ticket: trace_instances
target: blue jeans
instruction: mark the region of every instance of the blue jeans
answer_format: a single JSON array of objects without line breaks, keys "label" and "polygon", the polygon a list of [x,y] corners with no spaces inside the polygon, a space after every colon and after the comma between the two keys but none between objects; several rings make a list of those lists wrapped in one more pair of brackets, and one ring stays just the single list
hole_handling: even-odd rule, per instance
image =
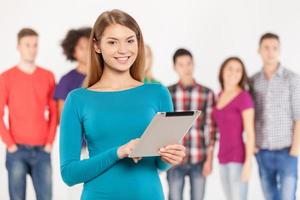
[{"label": "blue jeans", "polygon": [[24,145],[18,145],[18,150],[13,153],[6,152],[6,167],[8,171],[9,195],[11,200],[25,200],[26,194],[26,175],[28,174],[31,176],[37,200],[52,200],[52,171],[50,158],[50,154],[44,151],[43,146],[35,146],[35,147]]},{"label": "blue jeans", "polygon": [[257,153],[256,158],[258,163],[261,182],[262,187],[264,195],[266,200],[295,200],[296,198],[297,179],[298,173],[297,164],[298,166],[298,158],[289,155],[290,148],[285,148],[281,150],[261,150]]},{"label": "blue jeans", "polygon": [[242,163],[238,163],[230,162],[232,163],[224,164],[220,164],[220,173],[222,185],[224,190],[225,194],[227,200],[247,200],[248,183],[241,180],[243,165]]},{"label": "blue jeans", "polygon": [[191,192],[191,200],[200,200],[204,199],[205,185],[206,180],[204,176],[202,176],[203,163],[199,163],[201,164],[186,164],[177,166],[171,169],[167,172],[167,177],[169,188],[169,200],[182,200],[183,198],[183,192],[185,181],[185,177],[189,175],[191,189],[190,194]]}]

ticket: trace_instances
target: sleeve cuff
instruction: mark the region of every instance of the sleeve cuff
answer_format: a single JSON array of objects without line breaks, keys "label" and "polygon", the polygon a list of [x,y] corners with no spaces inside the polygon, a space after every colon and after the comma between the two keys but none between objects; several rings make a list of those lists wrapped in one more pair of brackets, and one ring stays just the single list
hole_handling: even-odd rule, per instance
[{"label": "sleeve cuff", "polygon": [[157,157],[156,160],[157,168],[162,171],[165,171],[171,168],[173,166],[171,164],[167,163],[164,161],[159,157]]},{"label": "sleeve cuff", "polygon": [[117,152],[119,147],[115,147],[111,149],[111,157],[116,161],[120,160],[119,159],[118,153]]}]

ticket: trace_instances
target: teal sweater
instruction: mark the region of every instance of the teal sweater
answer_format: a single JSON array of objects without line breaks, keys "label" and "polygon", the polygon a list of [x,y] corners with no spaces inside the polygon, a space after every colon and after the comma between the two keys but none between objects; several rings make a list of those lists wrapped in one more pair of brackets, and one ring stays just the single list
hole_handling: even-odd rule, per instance
[{"label": "teal sweater", "polygon": [[[81,199],[94,200],[149,200],[160,200],[164,199],[162,188],[157,170],[166,170],[171,166],[157,157],[151,157],[143,158],[137,165],[130,158],[118,159],[117,152],[118,147],[128,142],[132,139],[139,138],[157,112],[169,112],[173,110],[172,100],[167,89],[159,84],[145,84],[140,86],[122,91],[102,92],[93,91],[83,88],[73,90],[68,96],[65,103],[61,119],[60,130],[60,165],[62,178],[67,185],[71,186],[80,183],[84,183],[84,187]],[[89,153],[89,159],[80,160],[81,148],[83,135],[85,136]]]}]

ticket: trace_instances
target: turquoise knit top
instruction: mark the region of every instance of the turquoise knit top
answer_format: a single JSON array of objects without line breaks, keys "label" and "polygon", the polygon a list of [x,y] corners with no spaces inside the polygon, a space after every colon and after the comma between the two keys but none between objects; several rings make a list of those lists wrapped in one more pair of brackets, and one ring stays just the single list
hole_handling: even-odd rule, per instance
[{"label": "turquoise knit top", "polygon": [[[117,148],[135,138],[139,138],[157,112],[171,112],[173,108],[171,97],[167,89],[163,86],[159,84],[145,84],[131,89],[107,92],[103,91],[94,91],[83,88],[76,89],[70,92],[65,102],[60,125],[60,160],[61,174],[65,183],[70,186],[80,183],[84,183],[84,188],[80,199],[99,200],[163,200],[164,198],[161,183],[159,177],[158,170],[166,170],[171,166],[160,159],[160,157],[150,157],[144,158],[136,164],[129,158],[119,159],[117,153]],[[83,134],[86,140],[89,153],[89,159],[80,160],[81,149]]]}]

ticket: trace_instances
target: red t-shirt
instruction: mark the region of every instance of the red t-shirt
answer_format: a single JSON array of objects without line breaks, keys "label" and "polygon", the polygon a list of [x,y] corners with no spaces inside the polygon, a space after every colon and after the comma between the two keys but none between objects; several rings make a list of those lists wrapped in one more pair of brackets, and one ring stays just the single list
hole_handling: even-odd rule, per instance
[{"label": "red t-shirt", "polygon": [[[35,146],[39,145],[52,144],[55,136],[57,123],[57,107],[56,102],[53,97],[55,86],[55,82],[54,75],[49,71],[39,67],[37,67],[33,73],[29,74],[22,71],[17,67],[14,67],[1,74],[0,79],[0,134],[5,144],[9,147],[15,144],[23,144]],[[5,105],[8,107],[9,115],[9,128],[5,126],[3,119]]]}]

